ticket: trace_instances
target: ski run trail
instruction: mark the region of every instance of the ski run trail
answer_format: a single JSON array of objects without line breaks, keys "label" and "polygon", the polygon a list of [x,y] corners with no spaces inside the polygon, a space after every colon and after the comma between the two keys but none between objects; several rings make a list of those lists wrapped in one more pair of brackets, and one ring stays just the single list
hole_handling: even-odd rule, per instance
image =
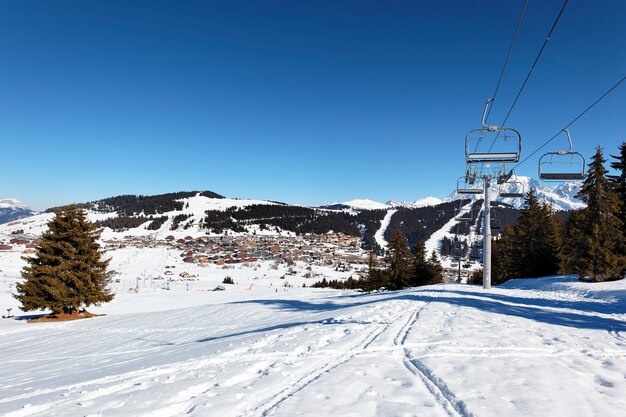
[{"label": "ski run trail", "polygon": [[[490,290],[459,284],[445,284],[396,292],[361,294],[347,291],[295,288],[288,292],[267,292],[257,297],[242,290],[220,300],[199,302],[195,297],[188,307],[166,308],[171,292],[123,296],[94,311],[114,313],[90,319],[70,322],[29,324],[22,320],[0,320],[0,415],[8,417],[29,416],[432,416],[468,417],[473,416],[623,416],[626,404],[626,281],[585,285],[570,277],[550,277],[541,279],[517,280]],[[198,295],[210,300],[214,292]]]},{"label": "ski run trail", "polygon": [[381,222],[380,228],[378,230],[375,234],[374,238],[378,245],[382,248],[387,248],[387,242],[384,236],[387,229],[390,223],[392,216],[399,210],[395,209],[391,209],[387,211],[385,216]]}]

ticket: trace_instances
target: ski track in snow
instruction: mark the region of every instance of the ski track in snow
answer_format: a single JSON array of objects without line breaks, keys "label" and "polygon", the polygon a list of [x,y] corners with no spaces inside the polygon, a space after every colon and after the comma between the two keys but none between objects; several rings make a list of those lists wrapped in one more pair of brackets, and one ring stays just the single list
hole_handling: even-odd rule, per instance
[{"label": "ski track in snow", "polygon": [[381,248],[387,248],[387,242],[384,237],[385,232],[389,225],[392,217],[398,210],[396,209],[388,210],[385,216],[381,222],[380,228],[378,230],[375,234],[375,240]]},{"label": "ski track in snow", "polygon": [[358,345],[350,349],[346,353],[342,354],[337,358],[328,362],[289,386],[275,396],[269,401],[256,409],[251,413],[244,413],[241,417],[248,417],[253,415],[268,416],[285,401],[297,393],[301,391],[316,381],[325,374],[330,372],[334,369],[350,360],[356,356],[366,351],[368,347],[396,321],[403,313],[399,313],[391,322],[379,326],[367,333]]},{"label": "ski track in snow", "polygon": [[[12,417],[65,415],[234,416],[242,417],[330,415],[327,410],[337,410],[333,415],[406,415],[463,417],[486,416],[592,415],[619,416],[624,407],[626,347],[624,301],[602,298],[586,284],[573,283],[557,291],[533,288],[537,281],[526,280],[488,291],[454,284],[372,295],[330,292],[319,298],[260,300],[151,313],[119,315],[43,326],[27,325],[2,329],[3,369],[0,380],[0,415]],[[615,294],[626,291],[624,283],[604,283]],[[371,403],[383,408],[359,408]],[[325,391],[338,395],[322,399]],[[557,385],[558,390],[536,394]],[[345,400],[353,409],[340,408]]]}]

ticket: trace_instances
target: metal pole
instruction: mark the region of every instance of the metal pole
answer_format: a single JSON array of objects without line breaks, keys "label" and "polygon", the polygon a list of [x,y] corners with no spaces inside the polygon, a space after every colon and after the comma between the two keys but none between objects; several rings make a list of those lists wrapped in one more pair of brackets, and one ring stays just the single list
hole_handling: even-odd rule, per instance
[{"label": "metal pole", "polygon": [[489,176],[485,176],[484,179],[484,220],[483,225],[484,229],[483,253],[483,288],[487,289],[491,288],[491,228],[490,223],[491,219],[490,212],[489,187],[491,179]]}]

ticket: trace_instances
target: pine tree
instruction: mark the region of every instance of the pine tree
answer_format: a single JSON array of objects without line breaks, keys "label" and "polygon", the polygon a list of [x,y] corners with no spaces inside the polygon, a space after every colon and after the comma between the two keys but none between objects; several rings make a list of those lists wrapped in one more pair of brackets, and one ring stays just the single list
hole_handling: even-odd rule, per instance
[{"label": "pine tree", "polygon": [[423,241],[418,241],[413,249],[413,253],[411,269],[410,286],[418,286],[427,285],[431,277],[432,271],[426,258],[425,245]]},{"label": "pine tree", "polygon": [[618,171],[618,175],[609,175],[608,177],[614,191],[618,198],[618,201],[620,205],[618,217],[622,221],[624,238],[626,239],[626,142],[623,142],[619,148],[620,153],[616,156],[610,155],[616,160],[611,163],[612,168]]},{"label": "pine tree", "polygon": [[108,280],[106,276],[106,269],[110,260],[102,260],[102,253],[97,242],[102,230],[88,220],[85,211],[75,205],[55,210],[55,216],[48,224],[48,230],[43,234],[41,243],[37,248],[33,256],[27,256],[23,258],[27,263],[22,272],[23,283],[17,284],[17,294],[13,296],[20,301],[24,311],[43,309],[50,309],[55,314],[66,313],[71,314],[92,305],[110,301],[114,297],[107,288]]},{"label": "pine tree", "polygon": [[374,290],[381,288],[383,285],[381,278],[381,272],[378,267],[378,262],[374,254],[373,250],[370,249],[368,259],[368,268],[366,273],[362,275],[360,281],[362,289],[368,293]]},{"label": "pine tree", "polygon": [[571,218],[567,230],[568,255],[564,265],[569,271],[577,273],[582,280],[589,277],[595,281],[602,281],[622,278],[626,267],[626,258],[624,254],[625,239],[623,229],[624,225],[619,217],[620,207],[620,201],[607,179],[607,171],[604,166],[605,161],[600,146],[589,164],[587,176],[577,196],[588,206]]},{"label": "pine tree", "polygon": [[492,241],[492,262],[493,282],[497,284],[513,278],[541,277],[558,273],[561,261],[560,255],[561,241],[560,221],[552,211],[549,205],[538,201],[532,188],[526,195],[524,207],[520,210],[520,214],[513,226],[505,229],[499,239]]},{"label": "pine tree", "polygon": [[430,258],[427,263],[429,268],[429,276],[426,285],[431,285],[441,283],[444,281],[443,273],[443,269],[435,251],[433,251]]},{"label": "pine tree", "polygon": [[411,264],[409,251],[406,239],[400,229],[398,228],[393,236],[388,243],[389,257],[389,261],[390,267],[388,271],[388,285],[391,290],[396,290],[404,288],[409,284]]},{"label": "pine tree", "polygon": [[495,285],[502,283],[516,275],[512,270],[513,264],[512,260],[515,255],[514,252],[514,229],[511,227],[505,227],[500,236],[492,240],[492,283]]},{"label": "pine tree", "polygon": [[511,278],[548,276],[558,273],[560,265],[560,238],[558,220],[548,204],[539,202],[531,188],[525,199],[525,207],[520,211],[520,215],[513,227],[513,244],[509,247],[512,273]]}]

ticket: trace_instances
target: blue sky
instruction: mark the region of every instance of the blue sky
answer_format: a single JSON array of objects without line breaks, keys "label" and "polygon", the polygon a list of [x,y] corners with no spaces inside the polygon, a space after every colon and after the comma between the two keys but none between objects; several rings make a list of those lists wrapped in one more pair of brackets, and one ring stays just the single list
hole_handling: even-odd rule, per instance
[{"label": "blue sky", "polygon": [[[4,158],[0,196],[18,198],[37,209],[123,194],[152,194],[184,190],[210,190],[232,197],[272,199],[305,205],[359,198],[412,200],[428,195],[443,197],[451,192],[464,168],[464,138],[467,131],[479,126],[484,99],[492,95],[523,1],[289,1],[120,2],[50,1],[42,2],[0,1],[0,135]],[[523,156],[536,148],[626,74],[626,2],[616,0],[597,3],[571,0],[508,123],[523,134]],[[511,59],[492,113],[491,124],[501,122],[563,3],[559,0],[530,0]],[[626,85],[621,86],[570,129],[576,150],[589,157],[599,144],[612,154],[626,137]],[[536,157],[520,167],[518,174],[536,176]],[[563,147],[557,142],[547,151]]]}]

